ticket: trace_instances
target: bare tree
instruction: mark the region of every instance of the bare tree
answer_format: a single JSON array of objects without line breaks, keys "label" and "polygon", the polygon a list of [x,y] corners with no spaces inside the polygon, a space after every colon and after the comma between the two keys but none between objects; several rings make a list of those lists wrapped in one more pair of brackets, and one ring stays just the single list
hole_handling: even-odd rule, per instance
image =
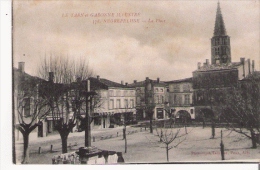
[{"label": "bare tree", "polygon": [[[86,58],[80,58],[79,60],[75,60],[73,57],[53,55],[51,55],[48,57],[45,56],[39,64],[38,76],[46,80],[49,78],[49,80],[45,86],[45,96],[48,96],[51,113],[55,127],[60,134],[62,141],[62,152],[65,153],[67,152],[67,138],[69,134],[75,126],[77,119],[82,118],[80,113],[82,110],[83,106],[85,106],[86,115],[90,115],[90,99],[91,95],[86,89],[87,86],[81,81],[89,78],[93,73]],[[89,116],[85,116],[84,121],[88,126],[85,127],[85,133],[86,138],[85,145],[91,145],[91,144],[87,144],[88,140],[90,142],[90,124],[90,120]],[[49,75],[50,72],[53,75]]]},{"label": "bare tree", "polygon": [[51,116],[54,126],[54,127],[59,133],[61,137],[62,143],[62,153],[66,153],[67,151],[67,139],[69,134],[72,130],[73,128],[76,124],[76,116],[77,112],[74,110],[72,110],[72,101],[70,85],[66,84],[62,84],[54,83],[52,80],[52,73],[50,73],[50,80],[45,82],[41,84],[40,89],[40,96],[48,101],[48,106],[50,111],[48,115],[49,116]]},{"label": "bare tree", "polygon": [[[166,153],[167,162],[169,162],[169,150],[170,150],[175,147],[175,148],[179,145],[185,140],[186,140],[186,138],[185,136],[189,133],[185,133],[181,134],[181,128],[176,128],[174,131],[174,128],[160,128],[160,130],[159,131],[156,127],[157,136],[159,137],[160,141],[161,142],[165,145]],[[175,142],[172,146],[171,144],[175,141]]]},{"label": "bare tree", "polygon": [[45,56],[40,60],[38,68],[38,76],[43,79],[47,80],[49,75],[49,71],[54,73],[54,82],[57,83],[63,83],[68,84],[74,82],[79,78],[81,79],[79,80],[84,80],[88,78],[93,75],[93,71],[91,67],[90,69],[89,63],[87,59],[83,57],[79,58],[79,60],[75,60],[75,58],[66,56],[56,55],[50,55],[49,57]]},{"label": "bare tree", "polygon": [[22,81],[24,82],[19,82],[20,84],[20,89],[18,93],[17,102],[17,108],[16,108],[18,115],[17,114],[19,124],[16,125],[16,128],[22,133],[23,137],[24,144],[23,153],[23,159],[22,163],[24,164],[29,162],[29,136],[32,131],[38,126],[39,126],[44,119],[47,115],[49,111],[48,105],[48,101],[46,99],[39,97],[38,90],[38,85],[34,84],[37,82],[28,82]]},{"label": "bare tree", "polygon": [[238,86],[230,88],[225,94],[225,102],[226,104],[223,110],[223,115],[222,113],[221,118],[228,122],[232,121],[233,123],[228,128],[249,138],[252,142],[252,148],[257,148],[256,131],[259,135],[260,125],[260,74],[254,73],[247,78],[240,82]]}]

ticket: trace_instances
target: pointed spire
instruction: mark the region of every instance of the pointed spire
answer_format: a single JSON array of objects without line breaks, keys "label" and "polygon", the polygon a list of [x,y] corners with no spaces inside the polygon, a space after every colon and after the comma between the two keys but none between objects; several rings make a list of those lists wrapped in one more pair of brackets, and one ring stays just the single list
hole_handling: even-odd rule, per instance
[{"label": "pointed spire", "polygon": [[216,18],[214,32],[214,36],[226,35],[226,32],[223,18],[221,12],[220,4],[218,0],[218,5],[217,9]]}]

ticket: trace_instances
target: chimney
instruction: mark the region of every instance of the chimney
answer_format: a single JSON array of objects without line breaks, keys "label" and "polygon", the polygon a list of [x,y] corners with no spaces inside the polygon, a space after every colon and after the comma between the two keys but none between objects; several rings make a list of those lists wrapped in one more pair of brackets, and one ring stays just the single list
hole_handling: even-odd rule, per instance
[{"label": "chimney", "polygon": [[160,78],[157,78],[157,83],[161,82],[160,81]]},{"label": "chimney", "polygon": [[248,70],[250,75],[251,73],[251,66],[250,68],[251,64],[250,59],[248,59]]},{"label": "chimney", "polygon": [[209,59],[206,59],[206,65],[209,65]]},{"label": "chimney", "polygon": [[256,71],[255,70],[255,63],[253,59],[252,61],[252,72]]},{"label": "chimney", "polygon": [[49,82],[53,82],[54,80],[54,73],[53,72],[49,72]]},{"label": "chimney", "polygon": [[97,76],[97,80],[99,81],[100,80],[100,76],[98,74]]},{"label": "chimney", "polygon": [[240,58],[240,61],[243,65],[245,62],[245,58]]},{"label": "chimney", "polygon": [[137,83],[137,80],[134,80],[134,83]]},{"label": "chimney", "polygon": [[245,76],[245,58],[240,58],[240,61],[243,66],[243,76],[245,79],[246,74]]},{"label": "chimney", "polygon": [[201,63],[199,61],[197,65],[198,69],[202,68],[201,67]]},{"label": "chimney", "polygon": [[124,81],[121,81],[121,84],[124,85]]},{"label": "chimney", "polygon": [[18,70],[23,73],[24,73],[24,68],[25,62],[18,62]]},{"label": "chimney", "polygon": [[128,86],[128,83],[126,81],[125,85]]}]

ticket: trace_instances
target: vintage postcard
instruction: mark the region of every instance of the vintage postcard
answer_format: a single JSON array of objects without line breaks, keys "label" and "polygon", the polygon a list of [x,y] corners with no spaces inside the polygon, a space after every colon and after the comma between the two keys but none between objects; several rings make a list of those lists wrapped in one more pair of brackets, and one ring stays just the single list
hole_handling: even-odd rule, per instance
[{"label": "vintage postcard", "polygon": [[150,0],[146,1],[112,0],[89,1],[82,0],[12,0],[12,52],[13,98],[12,119],[13,153],[13,164],[83,164],[94,165],[178,163],[205,163],[248,162],[259,163],[260,157],[260,46],[259,42],[260,2],[256,0],[235,1],[213,0],[209,1],[199,0]]}]

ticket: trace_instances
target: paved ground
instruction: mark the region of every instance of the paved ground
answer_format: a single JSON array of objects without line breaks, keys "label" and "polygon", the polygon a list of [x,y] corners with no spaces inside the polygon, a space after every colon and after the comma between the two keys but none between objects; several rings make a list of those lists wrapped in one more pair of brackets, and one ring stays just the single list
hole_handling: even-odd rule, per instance
[{"label": "paved ground", "polygon": [[[96,136],[95,142],[92,142],[92,145],[105,150],[112,150],[122,152],[126,163],[159,163],[166,162],[166,151],[164,144],[160,143],[155,130],[154,134],[150,134],[148,128],[145,132],[143,128],[141,133],[139,128],[128,127],[126,131],[136,132],[131,134],[127,135],[127,147],[128,145],[127,153],[124,153],[124,140],[122,140],[122,127],[117,128],[102,130],[94,130],[91,135]],[[176,148],[172,148],[169,152],[169,161],[172,162],[211,161],[221,161],[220,150],[220,128],[216,128],[216,135],[215,139],[210,139],[211,135],[211,128],[207,127],[203,129],[200,127],[189,127],[188,130],[189,134],[179,139],[181,140],[187,138]],[[223,140],[225,147],[225,157],[226,161],[251,160],[260,162],[260,149],[251,149],[251,141],[237,133],[228,131],[223,128]],[[58,135],[51,140],[39,141],[30,142],[30,163],[35,164],[51,164],[51,157],[61,153],[61,143]],[[71,148],[71,151],[75,150],[84,145],[84,132],[71,134],[68,143],[78,143],[78,145]],[[114,135],[110,139],[100,140],[103,134],[104,137]],[[51,143],[56,152],[50,153],[50,147]],[[42,153],[38,155],[38,149],[40,145],[42,148]],[[179,134],[185,134],[184,127]],[[22,144],[17,143],[17,148],[21,148]],[[176,144],[180,141],[178,139],[171,144]],[[116,137],[118,131],[120,137]]]}]

